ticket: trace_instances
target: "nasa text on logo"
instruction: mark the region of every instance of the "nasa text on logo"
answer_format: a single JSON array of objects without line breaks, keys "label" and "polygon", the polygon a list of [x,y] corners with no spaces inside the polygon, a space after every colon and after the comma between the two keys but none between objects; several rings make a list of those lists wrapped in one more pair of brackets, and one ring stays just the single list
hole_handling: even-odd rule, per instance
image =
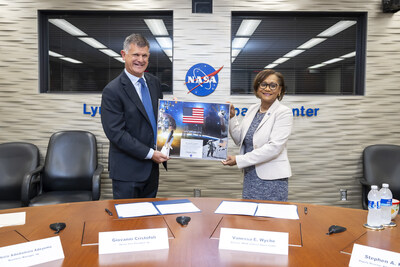
[{"label": "nasa text on logo", "polygon": [[185,83],[189,91],[187,92],[199,96],[206,96],[214,92],[218,85],[218,75],[219,71],[223,68],[223,66],[216,70],[211,66],[205,63],[199,63],[192,66],[187,72],[185,80]]}]

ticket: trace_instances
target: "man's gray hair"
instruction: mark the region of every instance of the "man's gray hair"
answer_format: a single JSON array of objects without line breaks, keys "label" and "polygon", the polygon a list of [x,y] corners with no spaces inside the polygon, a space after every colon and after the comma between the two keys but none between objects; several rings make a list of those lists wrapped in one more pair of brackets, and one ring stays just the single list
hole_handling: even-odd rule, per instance
[{"label": "man's gray hair", "polygon": [[125,52],[128,52],[130,48],[130,45],[133,44],[137,45],[139,47],[148,47],[150,50],[150,46],[149,43],[145,37],[140,34],[132,34],[127,37],[126,38],[123,45],[123,48]]}]

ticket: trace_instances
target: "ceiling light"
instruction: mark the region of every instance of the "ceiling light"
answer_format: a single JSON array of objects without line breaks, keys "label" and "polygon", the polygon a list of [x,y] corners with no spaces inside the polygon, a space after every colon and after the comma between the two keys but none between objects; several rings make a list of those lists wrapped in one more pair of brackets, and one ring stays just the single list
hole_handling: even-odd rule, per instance
[{"label": "ceiling light", "polygon": [[67,57],[63,57],[59,59],[61,59],[72,63],[78,64],[82,64],[83,62],[77,60]]},{"label": "ceiling light", "polygon": [[348,28],[357,23],[356,21],[352,21],[348,20],[346,21],[340,21],[335,24],[318,35],[320,37],[331,37],[344,30]]},{"label": "ceiling light", "polygon": [[58,58],[61,57],[65,57],[63,55],[56,53],[52,51],[49,51],[49,56],[58,57]]},{"label": "ceiling light", "polygon": [[98,51],[100,51],[106,54],[111,57],[120,57],[120,54],[118,54],[112,50],[110,49],[101,49]]},{"label": "ceiling light", "polygon": [[261,22],[261,20],[250,20],[244,19],[246,20],[243,20],[236,34],[236,36],[251,36],[257,28]]},{"label": "ceiling light", "polygon": [[101,43],[95,39],[90,37],[79,37],[80,40],[93,47],[94,48],[99,49],[103,49],[108,47],[105,46]]},{"label": "ceiling light", "polygon": [[264,69],[270,69],[274,68],[279,64],[270,64],[266,66],[265,65]]},{"label": "ceiling light", "polygon": [[239,49],[232,49],[232,55],[230,56],[234,57],[237,57],[241,50]]},{"label": "ceiling light", "polygon": [[158,43],[162,49],[172,49],[172,41],[170,37],[156,37],[156,39]]},{"label": "ceiling light", "polygon": [[296,56],[304,52],[305,50],[296,49],[294,50],[293,50],[283,56],[284,57],[286,57],[291,58]]},{"label": "ceiling light", "polygon": [[167,36],[169,35],[165,25],[162,19],[144,19],[145,22],[148,27],[154,36]]},{"label": "ceiling light", "polygon": [[322,63],[323,64],[329,64],[336,63],[336,62],[344,60],[343,58],[335,58],[330,60],[329,60]]},{"label": "ceiling light", "polygon": [[49,19],[48,21],[54,25],[65,31],[70,34],[74,36],[87,36],[87,34],[82,31],[67,21],[63,19]]},{"label": "ceiling light", "polygon": [[164,53],[169,57],[172,57],[172,49],[163,49]]},{"label": "ceiling light", "polygon": [[280,64],[285,62],[291,58],[282,58],[284,57],[280,58],[274,61],[273,63],[276,64]]},{"label": "ceiling light", "polygon": [[234,40],[232,42],[232,49],[241,49],[245,46],[249,39],[250,38],[234,38]]},{"label": "ceiling light", "polygon": [[113,58],[123,63],[125,63],[125,62],[122,57],[115,57]]},{"label": "ceiling light", "polygon": [[311,39],[302,45],[297,48],[301,49],[308,49],[326,40],[326,38],[313,38]]},{"label": "ceiling light", "polygon": [[309,68],[309,69],[313,69],[322,67],[326,65],[327,64],[320,63],[322,64],[317,64],[310,67]]},{"label": "ceiling light", "polygon": [[356,54],[355,50],[354,52],[349,53],[342,56],[340,57],[343,58],[347,58],[354,57]]}]

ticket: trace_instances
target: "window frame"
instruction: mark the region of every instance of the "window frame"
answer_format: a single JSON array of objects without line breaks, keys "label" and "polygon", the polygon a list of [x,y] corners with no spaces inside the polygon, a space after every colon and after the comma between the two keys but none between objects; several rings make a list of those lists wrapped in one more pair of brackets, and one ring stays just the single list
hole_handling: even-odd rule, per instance
[{"label": "window frame", "polygon": [[[91,91],[71,90],[51,90],[50,85],[50,75],[49,50],[49,24],[48,20],[50,16],[75,15],[98,15],[115,16],[123,14],[124,15],[151,16],[151,15],[158,16],[171,16],[172,26],[171,32],[173,29],[173,10],[139,11],[109,11],[101,10],[97,11],[83,10],[37,10],[38,24],[38,54],[39,58],[38,62],[39,66],[39,93],[62,94],[79,94],[88,93],[101,94],[102,90]],[[173,61],[171,57],[171,81],[173,81]],[[173,89],[171,86],[171,92],[164,92],[164,94],[173,94]],[[170,36],[173,42],[173,31]],[[121,50],[123,44],[121,42]],[[172,46],[172,52],[173,50],[173,45]]]},{"label": "window frame", "polygon": [[[365,95],[366,61],[367,30],[367,24],[368,12],[331,12],[309,11],[232,11],[231,16],[231,42],[230,47],[231,57],[232,59],[232,42],[236,34],[234,31],[234,21],[235,17],[239,17],[249,19],[253,19],[261,17],[270,17],[268,16],[277,17],[281,16],[306,17],[344,17],[342,18],[351,17],[357,17],[356,44],[355,43],[356,49],[354,77],[354,86],[352,94],[333,94],[311,93],[286,93],[292,95],[341,95],[339,96],[348,95],[356,96],[359,95]],[[231,88],[234,88],[233,79],[229,82],[231,86],[230,95],[248,95],[253,94],[252,89],[248,90],[245,92],[233,92]],[[231,59],[231,78],[234,71],[234,63]],[[252,81],[250,81],[249,88],[252,87]],[[280,71],[278,67],[276,71]],[[261,69],[252,71],[260,71]],[[251,68],[246,70],[251,71]]]}]

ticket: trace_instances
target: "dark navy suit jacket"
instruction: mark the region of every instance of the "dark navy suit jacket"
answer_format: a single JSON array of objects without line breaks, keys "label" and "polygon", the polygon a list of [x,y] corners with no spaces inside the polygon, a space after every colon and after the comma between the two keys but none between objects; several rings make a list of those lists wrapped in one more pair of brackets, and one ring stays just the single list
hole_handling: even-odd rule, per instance
[{"label": "dark navy suit jacket", "polygon": [[[145,159],[148,153],[150,148],[154,148],[154,136],[150,121],[143,105],[132,83],[124,71],[120,75],[109,83],[103,90],[101,106],[101,120],[106,136],[110,140],[109,163],[110,178],[122,181],[134,181],[141,182],[146,180],[149,176],[152,168],[158,168],[158,164],[153,164],[153,160]],[[158,106],[158,99],[163,98],[160,82],[156,77],[148,73],[145,73],[145,79],[150,92],[155,117],[157,120]]]}]

